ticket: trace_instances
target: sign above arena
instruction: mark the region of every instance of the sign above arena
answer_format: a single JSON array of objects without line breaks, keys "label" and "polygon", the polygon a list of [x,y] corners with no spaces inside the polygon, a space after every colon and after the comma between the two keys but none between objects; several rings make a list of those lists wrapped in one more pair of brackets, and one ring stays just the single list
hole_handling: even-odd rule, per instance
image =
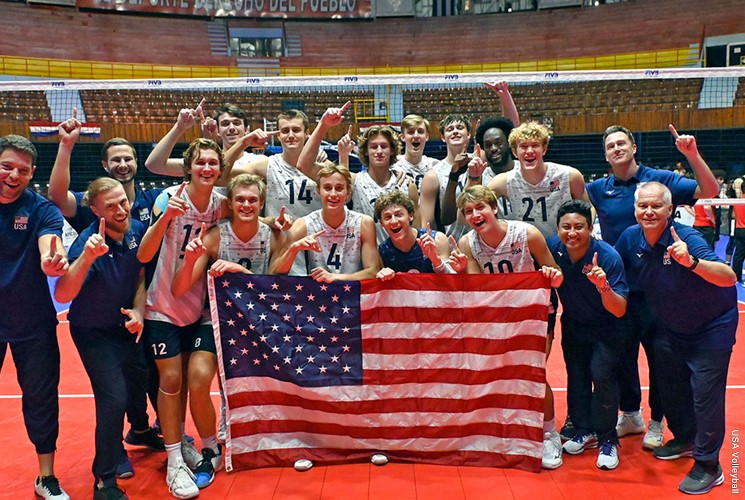
[{"label": "sign above arena", "polygon": [[76,4],[78,8],[113,10],[125,12],[141,12],[157,14],[167,14],[218,17],[299,18],[373,18],[372,0],[77,0]]}]

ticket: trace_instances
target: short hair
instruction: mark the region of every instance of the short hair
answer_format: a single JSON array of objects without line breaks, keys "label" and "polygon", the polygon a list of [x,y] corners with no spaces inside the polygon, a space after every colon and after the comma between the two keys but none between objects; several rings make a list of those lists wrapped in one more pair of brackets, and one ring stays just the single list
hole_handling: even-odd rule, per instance
[{"label": "short hair", "polygon": [[469,116],[463,114],[455,113],[453,114],[449,114],[439,122],[439,129],[441,134],[444,134],[445,128],[453,123],[460,122],[464,123],[470,135],[472,128],[472,124]]},{"label": "short hair", "polygon": [[191,167],[193,162],[200,158],[199,152],[202,150],[212,150],[217,153],[219,161],[219,170],[222,174],[225,165],[223,152],[220,146],[213,140],[204,138],[198,138],[193,141],[190,144],[183,154],[184,165],[183,163],[184,180],[189,181],[191,177],[189,170]]},{"label": "short hair", "polygon": [[321,180],[324,178],[329,177],[335,174],[341,174],[345,178],[348,194],[351,195],[352,187],[352,179],[351,174],[347,168],[343,166],[330,163],[323,166],[319,171],[316,178],[317,180],[317,190],[320,191]]},{"label": "short hair", "polygon": [[586,219],[589,228],[592,229],[594,224],[592,218],[592,206],[587,202],[580,199],[573,199],[564,203],[559,207],[556,220],[557,226],[560,224],[560,219],[565,215],[574,213],[578,214]]},{"label": "short hair", "polygon": [[256,175],[244,173],[233,178],[229,183],[226,190],[227,199],[228,197],[232,202],[234,191],[237,187],[244,187],[257,186],[259,192],[260,202],[265,202],[267,190],[266,184],[262,178]]},{"label": "short hair", "polygon": [[305,132],[309,127],[309,119],[306,113],[300,110],[296,109],[289,109],[280,113],[277,118],[277,126],[279,126],[279,120],[290,120],[298,118],[302,120]]},{"label": "short hair", "polygon": [[385,137],[389,143],[391,151],[390,164],[393,165],[397,160],[398,155],[401,153],[401,145],[398,134],[389,126],[385,125],[376,125],[366,129],[364,133],[359,139],[358,153],[359,153],[361,162],[365,165],[369,165],[369,156],[367,148],[370,140],[377,135],[381,135]]},{"label": "short hair", "polygon": [[495,192],[484,185],[475,185],[467,188],[459,195],[456,202],[458,210],[462,213],[466,204],[481,201],[485,202],[494,208],[498,208],[497,198]]},{"label": "short hair", "polygon": [[625,134],[629,139],[631,144],[635,146],[635,140],[631,131],[625,127],[618,125],[612,125],[605,130],[603,137],[603,146],[605,150],[605,145],[607,137],[612,134],[617,132],[621,132]]},{"label": "short hair", "polygon": [[123,187],[123,185],[116,179],[109,177],[100,177],[90,182],[82,200],[82,204],[89,207],[94,203],[99,195],[109,191],[117,187]]},{"label": "short hair", "polygon": [[665,185],[659,182],[655,181],[650,181],[646,182],[641,182],[637,184],[637,187],[634,193],[634,204],[638,203],[639,195],[640,191],[649,191],[653,189],[658,189],[662,191],[662,195],[663,201],[665,205],[672,206],[672,195],[670,189]]},{"label": "short hair", "polygon": [[498,116],[490,117],[480,123],[475,134],[475,140],[483,149],[484,147],[483,139],[486,132],[492,128],[496,128],[501,130],[506,138],[509,138],[510,134],[515,127],[512,121],[504,117]]},{"label": "short hair", "polygon": [[410,114],[405,116],[400,125],[402,132],[405,130],[418,127],[419,125],[423,125],[428,130],[430,124],[428,120],[420,115],[414,114]]},{"label": "short hair", "polygon": [[120,137],[116,137],[110,139],[104,143],[101,153],[101,159],[104,163],[108,161],[108,150],[113,147],[122,145],[127,146],[131,148],[134,159],[137,161],[137,154],[134,145],[126,139]]},{"label": "short hair", "polygon": [[26,153],[32,157],[32,166],[36,165],[38,154],[34,145],[26,138],[19,135],[12,134],[0,137],[0,155],[7,149],[13,149],[19,152]]},{"label": "short hair", "polygon": [[375,203],[374,210],[376,220],[379,220],[383,211],[387,208],[393,206],[401,206],[411,215],[415,215],[415,207],[413,202],[408,196],[398,189],[394,189],[389,191],[378,197]]},{"label": "short hair", "polygon": [[509,144],[512,149],[516,149],[519,142],[523,140],[527,140],[531,139],[540,141],[544,146],[548,144],[550,135],[549,129],[540,123],[533,121],[528,121],[513,129],[509,136]]},{"label": "short hair", "polygon": [[215,110],[213,115],[213,119],[217,122],[221,115],[226,113],[237,118],[242,119],[245,127],[248,128],[249,124],[247,115],[241,108],[235,105],[228,103],[218,106]]}]

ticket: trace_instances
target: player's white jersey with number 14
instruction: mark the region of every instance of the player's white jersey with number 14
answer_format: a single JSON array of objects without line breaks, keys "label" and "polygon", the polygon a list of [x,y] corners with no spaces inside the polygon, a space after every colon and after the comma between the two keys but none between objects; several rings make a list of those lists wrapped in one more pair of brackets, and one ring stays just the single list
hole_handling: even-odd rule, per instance
[{"label": "player's white jersey with number 14", "polygon": [[293,220],[303,217],[322,207],[319,196],[316,191],[316,183],[284,160],[281,155],[277,154],[269,157],[267,168],[267,194],[265,206],[265,216],[278,216],[282,206],[286,207],[286,213],[292,216]]},{"label": "player's white jersey with number 14", "polygon": [[345,208],[346,215],[343,223],[338,228],[332,228],[325,223],[320,210],[309,214],[305,219],[307,234],[312,235],[325,229],[325,233],[317,238],[321,252],[306,251],[307,266],[308,274],[316,267],[321,267],[334,274],[350,274],[362,270],[361,253],[361,228],[362,214]]}]

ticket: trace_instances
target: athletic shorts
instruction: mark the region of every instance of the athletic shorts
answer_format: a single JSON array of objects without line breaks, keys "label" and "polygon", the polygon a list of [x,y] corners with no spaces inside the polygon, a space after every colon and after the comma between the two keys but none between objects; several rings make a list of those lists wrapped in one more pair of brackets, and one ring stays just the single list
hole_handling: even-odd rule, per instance
[{"label": "athletic shorts", "polygon": [[216,349],[212,325],[195,323],[187,326],[179,326],[166,322],[154,320],[144,320],[143,340],[149,357],[153,359],[167,359],[185,352],[205,351],[216,354]]}]

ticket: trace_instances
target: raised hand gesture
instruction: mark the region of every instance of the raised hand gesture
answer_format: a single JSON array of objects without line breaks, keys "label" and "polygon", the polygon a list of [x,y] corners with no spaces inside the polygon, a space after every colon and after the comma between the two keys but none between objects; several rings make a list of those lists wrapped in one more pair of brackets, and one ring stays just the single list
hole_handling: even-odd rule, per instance
[{"label": "raised hand gesture", "polygon": [[179,112],[177,119],[177,127],[181,130],[186,130],[192,127],[198,122],[203,123],[205,119],[203,111],[203,107],[206,101],[207,100],[203,98],[195,109],[187,108],[182,108]]},{"label": "raised hand gesture", "polygon": [[352,101],[347,101],[341,108],[337,108],[331,107],[326,110],[323,115],[321,119],[322,124],[329,127],[341,124],[344,118],[344,114],[347,109],[352,105]]},{"label": "raised hand gesture", "polygon": [[482,158],[482,151],[480,145],[477,144],[475,147],[473,156],[468,164],[468,176],[471,178],[481,177],[485,169],[488,167],[488,163]]},{"label": "raised hand gesture", "polygon": [[186,186],[187,182],[184,181],[174,195],[169,198],[167,207],[163,217],[169,220],[181,215],[185,214],[189,207],[185,200],[181,197]]},{"label": "raised hand gesture", "polygon": [[679,135],[673,124],[669,124],[669,129],[675,140],[675,144],[678,150],[687,157],[696,156],[698,155],[697,143],[695,137],[691,135]]},{"label": "raised hand gesture", "polygon": [[292,216],[286,213],[286,207],[282,205],[279,215],[275,218],[274,223],[274,227],[280,231],[287,231],[291,227],[294,222]]},{"label": "raised hand gesture", "polygon": [[44,274],[51,277],[60,276],[66,273],[69,268],[69,263],[64,253],[58,252],[57,248],[59,237],[54,234],[51,239],[49,253],[41,258],[41,267]]},{"label": "raised hand gesture", "polygon": [[598,254],[596,251],[593,256],[592,263],[592,267],[588,274],[586,275],[589,280],[596,288],[600,289],[604,289],[608,285],[607,281],[607,277],[605,272],[602,267],[598,266]]},{"label": "raised hand gesture", "polygon": [[194,262],[207,251],[203,243],[202,239],[206,231],[206,225],[202,221],[200,230],[191,241],[186,245],[184,257],[185,261]]},{"label": "raised hand gesture", "polygon": [[456,241],[452,235],[450,235],[449,238],[450,243],[453,248],[448,259],[448,262],[453,270],[457,273],[461,273],[466,271],[468,262],[468,258],[460,249]]},{"label": "raised hand gesture", "polygon": [[68,145],[73,144],[78,140],[82,129],[82,124],[77,119],[77,115],[78,111],[77,107],[73,107],[72,113],[72,117],[60,123],[58,127],[58,132],[61,142]]},{"label": "raised hand gesture", "polygon": [[292,246],[300,250],[308,250],[317,252],[321,251],[320,245],[317,238],[325,233],[325,229],[311,235],[307,235],[299,240],[293,243]]},{"label": "raised hand gesture", "polygon": [[83,251],[89,258],[92,261],[108,252],[109,248],[105,240],[105,230],[106,226],[105,219],[102,217],[99,224],[99,232],[93,234],[88,238]]},{"label": "raised hand gesture", "polygon": [[505,81],[497,81],[493,83],[485,82],[484,81],[484,85],[488,88],[492,90],[498,95],[502,94],[509,91],[508,83]]},{"label": "raised hand gesture", "polygon": [[689,253],[687,245],[679,236],[674,226],[671,226],[670,230],[673,241],[672,245],[668,246],[667,250],[671,258],[677,262],[682,266],[687,268],[693,266],[693,259]]},{"label": "raised hand gesture", "polygon": [[426,233],[417,239],[417,242],[421,248],[423,253],[432,263],[434,267],[441,265],[442,261],[437,251],[437,246],[434,239],[431,235],[431,229],[429,221],[426,225]]}]

